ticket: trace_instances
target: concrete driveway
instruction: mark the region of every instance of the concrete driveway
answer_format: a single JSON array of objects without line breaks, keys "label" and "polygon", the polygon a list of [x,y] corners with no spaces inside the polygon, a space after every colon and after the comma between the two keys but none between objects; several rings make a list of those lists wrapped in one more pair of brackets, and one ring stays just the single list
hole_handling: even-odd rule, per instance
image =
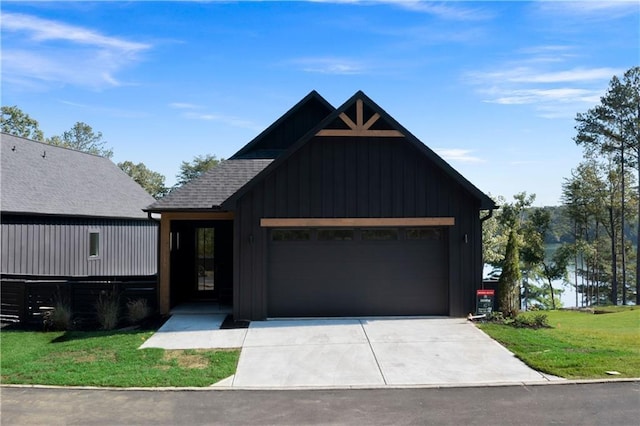
[{"label": "concrete driveway", "polygon": [[447,386],[485,384],[529,383],[555,380],[528,367],[502,346],[464,319],[454,318],[376,318],[275,320],[251,323],[248,329],[219,330],[225,315],[174,315],[160,330],[144,343],[142,347],[161,347],[166,349],[219,348],[242,347],[236,375],[213,385],[217,387],[248,388],[349,387],[424,386],[428,385]]}]

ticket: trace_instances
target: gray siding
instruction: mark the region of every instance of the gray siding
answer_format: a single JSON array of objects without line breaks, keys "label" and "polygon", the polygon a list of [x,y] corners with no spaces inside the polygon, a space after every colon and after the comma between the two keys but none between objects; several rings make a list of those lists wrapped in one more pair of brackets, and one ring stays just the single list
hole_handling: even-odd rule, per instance
[{"label": "gray siding", "polygon": [[[1,270],[3,274],[53,276],[119,276],[152,275],[157,273],[157,226],[155,222],[144,220],[78,219],[75,218],[33,217],[3,215],[1,226]],[[89,234],[92,230],[100,233],[100,248],[99,257],[89,258]]]},{"label": "gray siding", "polygon": [[266,231],[259,226],[260,217],[291,218],[303,217],[326,218],[353,217],[370,218],[397,217],[455,217],[455,225],[449,230],[449,286],[450,316],[463,316],[473,310],[474,290],[479,286],[482,268],[481,253],[481,225],[479,219],[480,202],[414,147],[402,138],[361,138],[315,137],[237,200],[236,208],[237,266],[234,287],[235,300],[234,315],[240,319],[261,319],[266,317],[267,256]]}]

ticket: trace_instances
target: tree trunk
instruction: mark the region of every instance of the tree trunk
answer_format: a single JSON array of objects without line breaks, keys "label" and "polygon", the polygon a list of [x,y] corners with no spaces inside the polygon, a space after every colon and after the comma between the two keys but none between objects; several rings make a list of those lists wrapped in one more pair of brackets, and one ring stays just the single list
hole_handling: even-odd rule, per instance
[{"label": "tree trunk", "polygon": [[[578,252],[577,247],[575,247],[574,264],[574,273],[575,295],[575,305],[577,309],[579,307],[578,292]],[[577,221],[574,221],[574,237],[577,244],[577,240],[578,230]]]},{"label": "tree trunk", "polygon": [[615,228],[613,206],[609,206],[609,213],[611,236],[611,255],[612,253],[611,266],[612,273],[611,282],[611,301],[613,305],[617,305],[618,300],[617,296],[618,292],[617,277],[617,261],[616,238],[616,232]]},{"label": "tree trunk", "polygon": [[[640,305],[640,139],[636,141],[637,152],[636,165],[638,172],[638,201],[637,230],[636,265],[636,278],[635,276],[636,284],[636,306]],[[637,115],[638,121],[640,124],[640,103],[637,108]]]},{"label": "tree trunk", "polygon": [[622,183],[621,192],[621,228],[620,232],[621,250],[622,286],[622,304],[626,306],[626,261],[625,238],[625,195],[626,191],[625,184],[625,177],[624,140],[621,143],[621,185]]}]

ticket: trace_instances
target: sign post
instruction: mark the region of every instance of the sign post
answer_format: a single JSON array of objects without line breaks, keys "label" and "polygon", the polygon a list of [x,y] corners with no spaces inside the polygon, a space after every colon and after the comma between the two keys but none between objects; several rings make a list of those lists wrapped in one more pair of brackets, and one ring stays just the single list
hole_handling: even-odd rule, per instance
[{"label": "sign post", "polygon": [[489,315],[492,313],[494,304],[495,290],[491,289],[479,289],[476,293],[477,300],[476,301],[476,315]]}]

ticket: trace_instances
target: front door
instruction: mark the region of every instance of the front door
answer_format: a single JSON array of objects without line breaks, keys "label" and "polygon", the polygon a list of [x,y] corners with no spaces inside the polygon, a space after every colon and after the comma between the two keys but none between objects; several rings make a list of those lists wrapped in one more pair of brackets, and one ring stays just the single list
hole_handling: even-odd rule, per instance
[{"label": "front door", "polygon": [[195,267],[193,272],[195,276],[195,280],[192,291],[194,299],[217,299],[218,287],[216,284],[215,257],[215,227],[195,227],[194,231],[195,235]]},{"label": "front door", "polygon": [[171,306],[185,302],[199,300],[217,300],[223,303],[231,303],[231,295],[233,272],[233,222],[227,220],[205,221],[182,221],[172,221],[171,230]]}]

